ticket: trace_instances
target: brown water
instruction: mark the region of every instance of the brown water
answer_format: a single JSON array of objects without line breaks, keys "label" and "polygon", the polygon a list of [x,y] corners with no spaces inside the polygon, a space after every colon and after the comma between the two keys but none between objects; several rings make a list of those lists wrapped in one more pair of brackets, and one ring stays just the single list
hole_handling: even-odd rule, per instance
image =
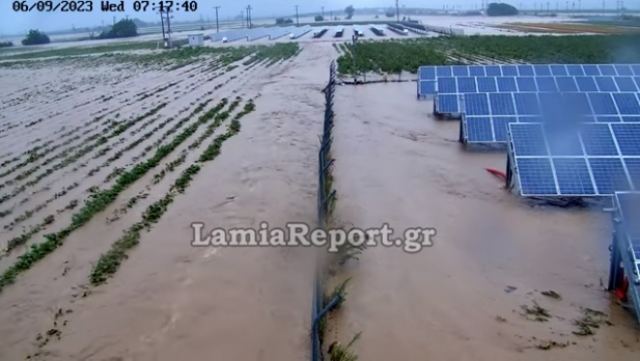
[{"label": "brown water", "polygon": [[[632,316],[613,303],[601,287],[608,274],[609,218],[598,209],[561,209],[531,206],[503,188],[502,183],[484,170],[488,167],[504,170],[507,157],[502,153],[477,153],[465,151],[457,141],[459,122],[434,120],[429,114],[433,104],[415,99],[415,83],[338,87],[334,153],[336,157],[335,182],[339,198],[336,208],[337,223],[362,227],[378,226],[387,221],[398,233],[409,227],[437,227],[434,246],[415,254],[405,254],[400,249],[370,248],[365,251],[359,262],[349,264],[340,278],[353,277],[346,301],[337,318],[332,338],[346,343],[359,331],[363,335],[354,347],[361,359],[506,360],[537,360],[542,359],[573,360],[636,359],[640,347],[639,334]],[[580,306],[607,312],[614,326],[603,326],[591,337],[573,336],[573,320],[581,316]],[[528,321],[521,314],[521,305],[532,305],[535,300],[553,315],[549,322]],[[568,342],[567,348],[544,351],[534,348],[545,341]],[[563,300],[552,300],[538,292],[552,289],[561,294]]]}]

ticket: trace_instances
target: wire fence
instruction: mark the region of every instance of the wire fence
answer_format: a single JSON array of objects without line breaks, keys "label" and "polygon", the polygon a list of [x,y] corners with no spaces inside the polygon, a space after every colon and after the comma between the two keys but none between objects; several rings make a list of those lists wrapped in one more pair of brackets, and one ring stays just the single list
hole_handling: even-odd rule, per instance
[{"label": "wire fence", "polygon": [[[332,131],[334,124],[334,116],[333,105],[336,80],[336,63],[332,61],[330,67],[330,75],[328,84],[323,90],[325,97],[325,107],[323,127],[323,133],[318,158],[318,195],[317,206],[318,226],[323,228],[327,227],[336,194],[333,188],[333,181],[331,171],[331,167],[334,161],[331,155],[332,135]],[[311,335],[311,357],[312,361],[322,361],[323,357],[322,352],[322,331],[321,322],[324,317],[338,302],[336,299],[332,300],[326,305],[324,305],[323,289],[323,278],[321,270],[317,268],[313,289]]]}]

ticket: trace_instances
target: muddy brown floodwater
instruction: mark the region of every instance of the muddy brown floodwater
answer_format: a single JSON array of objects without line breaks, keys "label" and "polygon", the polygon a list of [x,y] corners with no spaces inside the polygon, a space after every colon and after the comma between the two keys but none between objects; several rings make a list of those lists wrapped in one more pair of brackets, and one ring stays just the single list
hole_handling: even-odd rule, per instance
[{"label": "muddy brown floodwater", "polygon": [[[352,277],[351,287],[331,337],[347,343],[358,331],[363,334],[354,347],[362,360],[635,360],[640,350],[639,336],[634,319],[603,292],[601,282],[606,282],[610,239],[609,218],[598,209],[563,209],[532,206],[504,189],[502,183],[484,170],[489,167],[504,170],[506,161],[505,153],[481,153],[465,151],[457,141],[459,122],[439,121],[431,117],[432,102],[416,101],[414,83],[338,87],[336,95],[336,127],[334,132],[335,184],[338,194],[335,217],[344,226],[372,227],[387,222],[398,232],[417,226],[438,228],[433,247],[409,255],[396,248],[370,248],[364,251],[359,262],[350,264],[342,277]],[[575,337],[573,321],[581,316],[581,306],[607,313],[613,326],[601,326],[593,336]],[[532,306],[534,301],[552,313],[548,322],[529,321],[522,316],[522,305]],[[539,292],[553,289],[561,295],[561,301],[546,297]],[[568,345],[563,348],[537,349],[552,341]]]}]

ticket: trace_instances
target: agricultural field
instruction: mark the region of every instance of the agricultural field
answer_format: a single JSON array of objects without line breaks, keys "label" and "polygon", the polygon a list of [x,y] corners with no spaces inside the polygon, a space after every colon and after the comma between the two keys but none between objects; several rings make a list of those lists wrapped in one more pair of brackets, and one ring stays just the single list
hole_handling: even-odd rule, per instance
[{"label": "agricultural field", "polygon": [[[236,226],[255,227],[257,218],[280,224],[298,214],[314,214],[313,173],[305,171],[305,162],[313,164],[316,139],[310,114],[323,103],[312,94],[324,86],[332,48],[304,49],[294,43],[241,47],[182,49],[158,52],[148,43],[48,50],[0,57],[0,144],[0,225],[2,232],[0,261],[1,335],[0,359],[97,359],[144,354],[146,348],[163,344],[164,333],[141,336],[140,332],[179,332],[184,327],[197,327],[193,316],[217,294],[219,308],[229,299],[209,282],[208,274],[219,274],[223,284],[231,274],[227,262],[249,263],[242,271],[245,284],[260,284],[265,270],[283,275],[258,297],[247,295],[245,304],[232,301],[222,313],[234,318],[239,314],[230,309],[256,309],[250,302],[284,306],[289,302],[306,305],[288,322],[265,319],[264,328],[283,327],[282,335],[263,342],[284,343],[301,336],[308,319],[309,282],[303,277],[304,267],[296,274],[300,296],[275,302],[292,280],[283,267],[281,251],[255,250],[254,256],[265,260],[258,265],[230,250],[220,265],[217,256],[189,247],[192,238],[191,221],[206,220],[228,228]],[[298,359],[306,350],[302,345],[272,353],[275,359]],[[155,306],[141,314],[137,311],[151,292],[167,292]],[[283,174],[279,171],[286,163],[297,169],[299,189],[288,185],[293,173]],[[209,290],[202,298],[181,299],[186,289]],[[105,305],[116,308],[123,301],[133,306],[130,311],[98,312]],[[121,327],[134,315],[142,316],[133,327]],[[243,325],[231,321],[220,325],[220,331]],[[121,340],[117,349],[104,349],[115,337]],[[303,256],[286,267],[302,267]],[[236,348],[226,350],[230,358],[252,358],[234,355]],[[285,157],[279,154],[292,147],[298,150]],[[176,352],[175,345],[167,345],[166,356]],[[295,197],[278,207],[270,206],[290,197]],[[322,74],[312,74],[310,68],[322,69]],[[104,332],[101,337],[92,337],[98,329]],[[154,325],[159,318],[171,323]],[[298,93],[299,88],[309,88],[309,93]],[[147,338],[143,345],[136,342],[140,337]],[[154,277],[163,269],[168,274]],[[261,339],[258,327],[254,339]],[[295,116],[297,124],[286,121]],[[202,324],[210,333],[212,325]]]},{"label": "agricultural field", "polygon": [[609,63],[614,62],[631,63],[640,61],[640,35],[618,35],[616,36],[478,36],[447,38],[437,38],[374,42],[364,41],[354,45],[341,44],[340,50],[342,55],[338,60],[340,73],[349,75],[356,74],[374,73],[391,75],[406,72],[415,73],[420,65],[464,64],[475,63],[524,63]]},{"label": "agricultural field", "polygon": [[544,33],[567,34],[583,34],[587,33],[592,34],[621,34],[638,33],[640,32],[640,28],[636,27],[621,26],[604,24],[576,23],[531,23],[517,22],[497,25],[498,28],[518,31],[528,33]]},{"label": "agricultural field", "polygon": [[[640,62],[640,43],[637,35],[607,36],[470,36],[348,42],[342,40],[256,43],[158,50],[156,40],[0,53],[0,287],[0,360],[205,360],[300,360],[312,358],[314,340],[327,361],[440,359],[445,360],[635,360],[640,350],[640,337],[635,320],[602,289],[608,271],[610,216],[586,207],[564,208],[525,202],[505,190],[504,182],[486,170],[505,169],[505,153],[467,151],[458,143],[459,123],[435,118],[433,100],[416,100],[415,73],[420,65],[507,62]],[[194,229],[201,221],[208,230],[286,228],[291,221],[339,230],[392,226],[396,237],[415,227],[435,227],[433,244],[413,253],[395,246],[343,247],[329,255],[323,247],[207,247],[194,245]],[[319,305],[332,305],[327,317],[316,319]]]}]

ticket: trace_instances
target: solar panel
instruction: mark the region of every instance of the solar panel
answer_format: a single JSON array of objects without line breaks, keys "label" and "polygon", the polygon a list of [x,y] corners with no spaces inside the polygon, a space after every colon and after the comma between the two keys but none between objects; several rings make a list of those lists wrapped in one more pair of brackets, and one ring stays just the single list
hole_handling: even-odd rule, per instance
[{"label": "solar panel", "polygon": [[535,75],[533,66],[529,65],[519,65],[517,66],[520,77],[521,76],[533,76]]},{"label": "solar panel", "polygon": [[466,125],[468,128],[467,134],[468,133],[470,137],[469,142],[488,142],[494,139],[493,135],[492,124],[488,118],[482,117],[470,117],[466,119]]},{"label": "solar panel", "polygon": [[635,83],[631,77],[627,76],[623,76],[621,77],[615,77],[614,79],[618,88],[621,92],[634,92],[638,91],[638,89]]},{"label": "solar panel", "polygon": [[536,80],[538,88],[539,91],[544,92],[555,92],[558,90],[556,85],[555,78],[553,77],[547,76],[543,76],[545,77],[537,77]]},{"label": "solar panel", "polygon": [[531,77],[519,77],[515,79],[517,84],[519,92],[527,92],[538,91],[537,86],[535,80],[535,78]]},{"label": "solar panel", "polygon": [[419,69],[419,80],[436,80],[436,72],[435,67],[431,66],[421,66]]},{"label": "solar panel", "polygon": [[491,109],[491,113],[495,115],[515,115],[515,108],[513,99],[512,94],[508,93],[490,93],[489,96]]},{"label": "solar panel", "polygon": [[563,77],[558,77],[557,76],[556,81],[558,88],[558,90],[562,92],[574,92],[578,91],[578,88],[576,82],[575,83],[574,77],[562,76]]},{"label": "solar panel", "polygon": [[477,92],[476,81],[474,77],[461,77],[457,79],[458,83],[458,92],[463,93],[475,93]]},{"label": "solar panel", "polygon": [[595,80],[598,87],[599,91],[606,92],[614,92],[618,91],[617,87],[612,77],[609,77],[603,76],[601,77],[595,77]]},{"label": "solar panel", "polygon": [[486,76],[485,70],[484,66],[476,65],[469,67],[469,75],[472,76],[478,77],[479,76]]},{"label": "solar panel", "polygon": [[498,91],[503,92],[515,92],[518,90],[516,86],[516,82],[514,77],[498,77],[497,79]]},{"label": "solar panel", "polygon": [[554,179],[554,175],[550,160],[547,158],[523,158],[518,161],[518,166],[520,185],[523,195],[554,195],[558,193]]},{"label": "solar panel", "polygon": [[600,71],[597,65],[583,65],[583,68],[585,72],[585,75],[593,76],[597,76],[601,75]]},{"label": "solar panel", "polygon": [[436,99],[436,108],[439,112],[447,114],[459,113],[460,112],[458,100],[458,95],[438,95]]},{"label": "solar panel", "polygon": [[615,64],[614,66],[618,75],[621,76],[630,76],[634,75],[630,65],[624,64]]},{"label": "solar panel", "polygon": [[618,191],[625,191],[640,188],[640,123],[582,124],[578,129],[567,126],[552,126],[546,123],[510,123],[508,135],[509,157],[514,175],[517,179],[520,193],[524,196],[569,196],[574,197],[609,196]]},{"label": "solar panel", "polygon": [[486,94],[478,93],[476,94],[467,94],[464,98],[465,110],[464,108],[465,114],[470,116],[477,115],[490,115],[489,103]]},{"label": "solar panel", "polygon": [[612,95],[614,99],[618,109],[619,113],[622,114],[629,115],[640,114],[640,105],[637,98],[636,98],[635,94],[631,93],[614,93]]},{"label": "solar panel", "polygon": [[550,65],[551,73],[552,75],[557,76],[564,76],[568,75],[567,70],[565,65]]},{"label": "solar panel", "polygon": [[610,75],[612,76],[617,75],[616,71],[613,65],[607,64],[601,64],[597,66],[600,70],[600,73],[603,75]]},{"label": "solar panel", "polygon": [[478,91],[487,93],[488,92],[495,92],[497,91],[497,87],[496,78],[494,77],[482,77],[477,79]]},{"label": "solar panel", "polygon": [[540,106],[538,100],[538,98],[535,93],[515,93],[514,96],[515,103],[517,114],[522,115],[533,115],[540,114]]},{"label": "solar panel", "polygon": [[556,158],[558,159],[553,159],[554,167],[556,171],[556,176],[560,193],[563,194],[595,194],[595,190],[593,184],[587,164],[584,158]]},{"label": "solar panel", "polygon": [[583,76],[586,74],[585,73],[581,65],[566,65],[567,70],[569,75],[574,76]]},{"label": "solar panel", "polygon": [[598,91],[598,89],[595,81],[593,77],[590,77],[586,76],[584,77],[576,77],[576,81],[579,91],[584,92],[589,92]]},{"label": "solar panel", "polygon": [[607,115],[618,114],[618,112],[612,97],[610,93],[589,93],[588,96],[592,106],[594,113],[600,115]]}]

